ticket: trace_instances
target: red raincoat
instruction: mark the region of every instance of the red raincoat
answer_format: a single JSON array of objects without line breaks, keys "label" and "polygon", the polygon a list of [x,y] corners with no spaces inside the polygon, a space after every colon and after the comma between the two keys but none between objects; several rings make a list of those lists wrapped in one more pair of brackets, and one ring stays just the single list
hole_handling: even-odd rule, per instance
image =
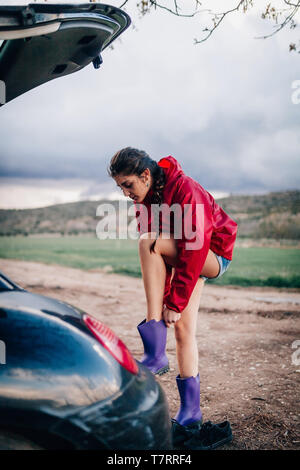
[{"label": "red raincoat", "polygon": [[[167,272],[164,297],[164,303],[170,310],[181,312],[185,309],[204,265],[209,249],[217,254],[231,260],[237,232],[237,225],[223,210],[215,201],[211,194],[204,189],[200,184],[184,173],[180,165],[175,158],[169,156],[157,162],[164,170],[166,177],[166,181],[163,191],[163,203],[170,207],[177,203],[180,212],[170,218],[167,210],[165,214],[163,209],[159,227],[162,232],[176,233],[175,229],[179,230],[178,235],[174,236],[177,243],[177,262],[174,276],[171,283],[172,266],[166,264]],[[151,210],[151,199],[153,192],[151,188],[142,203],[135,203],[138,230],[141,234],[153,230],[154,214]],[[191,221],[190,229],[185,230],[185,224],[187,220]]]}]

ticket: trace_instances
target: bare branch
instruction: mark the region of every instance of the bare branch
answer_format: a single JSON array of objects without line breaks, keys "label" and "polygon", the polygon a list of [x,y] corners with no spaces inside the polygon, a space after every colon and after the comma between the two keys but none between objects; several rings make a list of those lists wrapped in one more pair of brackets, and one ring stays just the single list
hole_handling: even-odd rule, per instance
[{"label": "bare branch", "polygon": [[122,8],[123,7],[127,4],[129,0],[125,0],[122,4],[123,5],[121,5],[117,8]]},{"label": "bare branch", "polygon": [[[185,5],[185,1],[173,0],[169,7],[163,4],[166,2],[154,0],[138,0],[137,7],[140,13],[144,15],[158,8],[166,11],[178,17],[189,18],[194,18],[197,14],[205,12],[213,17],[213,27],[207,27],[203,30],[207,34],[201,39],[194,39],[194,44],[199,44],[208,40],[225,19],[227,15],[231,14],[240,10],[245,13],[256,3],[255,0],[236,0],[236,6],[226,11],[220,12],[216,12],[208,8],[200,8],[205,5],[205,1],[194,0],[193,5],[192,13],[183,13],[183,9]],[[254,39],[266,39],[274,35],[289,25],[291,29],[295,28],[297,24],[294,19],[296,14],[300,8],[300,0],[281,0],[282,4],[282,8],[272,6],[271,0],[267,0],[262,15],[262,19],[268,19],[276,23],[274,26],[275,30],[271,33],[263,36],[257,37]],[[290,46],[290,50],[297,50],[297,46],[293,42]],[[120,8],[124,7],[130,0],[124,0]],[[284,20],[280,22],[280,18],[284,18]]]},{"label": "bare branch", "polygon": [[[266,39],[273,36],[281,30],[289,23],[291,23],[293,18],[299,9],[300,3],[300,1],[298,1],[298,5],[295,6],[293,10],[285,19],[279,26],[276,30],[269,34],[264,36],[256,37],[254,38],[257,39]],[[286,0],[285,1],[285,3],[287,3]]]},{"label": "bare branch", "polygon": [[175,10],[178,15],[178,5],[176,0],[174,0]]},{"label": "bare branch", "polygon": [[199,13],[199,10],[197,10],[197,5],[201,2],[196,1],[196,7],[193,13],[191,14],[183,14],[178,12],[178,8],[176,8],[177,2],[175,2],[175,10],[173,10],[160,4],[155,0],[149,0],[150,5],[167,11],[170,13],[175,15],[175,16],[191,18],[195,16],[195,15]]},{"label": "bare branch", "polygon": [[245,0],[240,0],[237,6],[234,8],[225,12],[221,13],[215,13],[215,19],[217,19],[220,15],[220,19],[215,23],[213,28],[209,30],[210,29],[206,28],[205,31],[209,31],[206,37],[201,40],[194,39],[194,43],[197,44],[201,43],[207,40],[213,33],[216,29],[221,23],[227,15],[233,12],[238,10],[243,3],[245,3]]},{"label": "bare branch", "polygon": [[299,7],[300,5],[300,1],[297,2],[297,4],[295,4],[287,0],[283,0],[285,1],[283,2],[289,6],[295,7]]}]

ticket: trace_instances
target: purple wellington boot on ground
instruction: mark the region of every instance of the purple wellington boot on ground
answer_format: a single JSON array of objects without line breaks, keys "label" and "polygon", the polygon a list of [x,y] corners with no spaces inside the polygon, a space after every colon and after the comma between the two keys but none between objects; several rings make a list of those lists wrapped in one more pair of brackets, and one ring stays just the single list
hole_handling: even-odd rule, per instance
[{"label": "purple wellington boot on ground", "polygon": [[163,320],[159,321],[151,320],[147,323],[144,319],[137,327],[144,346],[144,354],[140,362],[146,366],[153,374],[161,375],[169,370],[169,363],[165,352],[167,336],[167,328]]},{"label": "purple wellington boot on ground", "polygon": [[176,379],[181,403],[180,408],[175,417],[171,420],[172,426],[173,449],[198,450],[212,450],[217,448],[232,441],[232,430],[229,421],[213,424],[210,420],[202,424],[202,414],[200,408],[200,380],[199,374],[195,377],[181,378],[177,375]]},{"label": "purple wellington boot on ground", "polygon": [[176,378],[177,385],[180,397],[180,408],[175,417],[176,422],[183,426],[187,426],[197,422],[202,421],[202,414],[200,408],[200,379],[199,374],[196,377],[180,378],[179,374]]},{"label": "purple wellington boot on ground", "polygon": [[176,378],[177,385],[180,397],[180,407],[175,417],[171,420],[172,424],[172,435],[174,448],[182,448],[185,442],[201,429],[202,423],[202,414],[200,408],[200,380],[199,373],[196,377],[180,378],[179,374]]}]

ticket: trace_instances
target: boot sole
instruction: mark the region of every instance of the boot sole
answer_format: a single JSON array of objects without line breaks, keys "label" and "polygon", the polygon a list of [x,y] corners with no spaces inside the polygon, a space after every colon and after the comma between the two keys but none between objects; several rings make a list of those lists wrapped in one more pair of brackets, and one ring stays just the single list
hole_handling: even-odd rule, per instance
[{"label": "boot sole", "polygon": [[165,366],[157,371],[156,373],[155,371],[155,375],[159,375],[160,376],[166,373],[170,370],[169,367],[169,365]]}]

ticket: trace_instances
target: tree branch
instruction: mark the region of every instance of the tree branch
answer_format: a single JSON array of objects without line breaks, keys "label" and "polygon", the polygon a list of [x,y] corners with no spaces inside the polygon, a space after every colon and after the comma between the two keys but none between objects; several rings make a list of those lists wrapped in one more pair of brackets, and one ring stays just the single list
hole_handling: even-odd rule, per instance
[{"label": "tree branch", "polygon": [[[281,30],[289,23],[293,20],[292,19],[295,15],[299,9],[300,5],[300,0],[299,0],[297,5],[292,7],[294,7],[293,11],[285,18],[285,19],[276,30],[269,34],[264,36],[256,37],[254,38],[257,39],[266,39],[273,36]],[[284,0],[286,4],[288,2],[285,0]]]},{"label": "tree branch", "polygon": [[[217,13],[211,9],[205,8],[199,8],[205,5],[205,1],[195,0],[192,13],[182,13],[181,1],[177,0],[173,0],[172,4],[168,7],[156,0],[138,0],[137,7],[142,15],[150,12],[152,8],[156,9],[157,8],[164,10],[178,17],[189,18],[193,18],[197,14],[205,12],[213,16],[213,28],[206,27],[203,31],[207,33],[206,36],[201,39],[194,39],[194,44],[199,44],[207,41],[228,15],[241,9],[245,13],[255,3],[255,0],[236,0],[236,6],[229,10]],[[257,37],[254,39],[265,39],[273,36],[289,24],[291,29],[296,27],[297,25],[294,19],[293,19],[300,8],[300,0],[282,0],[282,6],[286,5],[285,9],[271,6],[271,0],[266,0],[265,9],[261,16],[277,23],[274,26],[275,30],[272,33]],[[119,8],[124,7],[130,0],[124,0]],[[297,48],[295,44],[290,44],[290,50],[296,50]],[[278,22],[280,15],[286,18],[280,23]]]},{"label": "tree branch", "polygon": [[239,8],[246,0],[240,0],[237,6],[234,8],[225,12],[221,13],[215,13],[215,19],[220,16],[221,16],[219,20],[219,21],[216,22],[213,28],[209,30],[207,27],[204,31],[209,31],[206,37],[200,40],[195,39],[193,43],[197,44],[201,43],[205,41],[212,35],[215,30],[220,24],[228,14],[238,10]]},{"label": "tree branch", "polygon": [[125,6],[128,2],[130,0],[126,0],[122,3],[123,4],[118,7],[119,9],[120,7],[120,9]]},{"label": "tree branch", "polygon": [[172,14],[176,16],[183,17],[191,18],[193,17],[201,11],[197,10],[197,6],[202,4],[198,1],[196,1],[196,6],[194,12],[191,14],[185,14],[179,13],[179,9],[176,1],[174,0],[175,8],[175,10],[173,10],[165,6],[160,4],[155,0],[149,0],[150,6],[158,7],[159,8],[167,11]]},{"label": "tree branch", "polygon": [[291,1],[285,0],[284,1],[284,3],[288,5],[289,6],[295,7],[299,7],[300,6],[300,2],[299,0],[297,4],[296,4],[289,2]]}]

